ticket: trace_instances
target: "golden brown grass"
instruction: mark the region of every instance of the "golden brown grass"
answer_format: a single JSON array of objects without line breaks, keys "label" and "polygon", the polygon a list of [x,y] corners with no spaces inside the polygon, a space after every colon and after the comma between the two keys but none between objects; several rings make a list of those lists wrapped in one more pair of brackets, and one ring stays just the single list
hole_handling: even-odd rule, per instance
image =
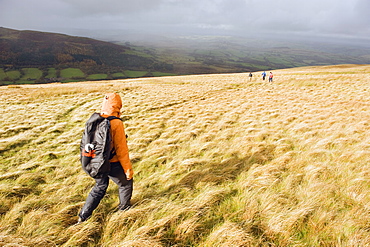
[{"label": "golden brown grass", "polygon": [[[275,71],[274,83],[263,82],[257,76],[250,82],[247,74],[229,74],[152,78],[96,82],[0,87],[1,107],[0,144],[1,165],[0,170],[0,246],[370,246],[370,123],[370,66],[342,65],[334,66],[299,68]],[[131,158],[136,173],[132,209],[126,212],[114,211],[118,203],[117,188],[113,183],[92,218],[80,225],[75,225],[77,215],[94,181],[82,172],[78,158],[79,143],[84,124],[92,112],[99,111],[102,95],[112,91],[121,93],[124,103],[122,114],[127,131]]]}]

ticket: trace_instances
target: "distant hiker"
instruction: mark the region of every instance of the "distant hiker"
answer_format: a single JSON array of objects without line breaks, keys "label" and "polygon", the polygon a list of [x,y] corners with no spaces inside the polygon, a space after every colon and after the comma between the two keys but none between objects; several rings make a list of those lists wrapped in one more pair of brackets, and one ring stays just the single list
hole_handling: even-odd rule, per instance
[{"label": "distant hiker", "polygon": [[262,79],[265,80],[266,76],[266,72],[264,71],[262,74]]},{"label": "distant hiker", "polygon": [[250,72],[249,77],[250,81],[251,81],[253,76],[252,72]]},{"label": "distant hiker", "polygon": [[272,82],[273,80],[273,73],[271,71],[269,77],[269,82]]},{"label": "distant hiker", "polygon": [[[78,215],[79,217],[78,223],[85,221],[90,217],[101,201],[105,194],[109,184],[109,179],[113,180],[118,186],[119,199],[120,203],[118,207],[119,210],[128,210],[131,206],[130,202],[133,189],[133,171],[129,156],[128,148],[123,123],[119,118],[122,105],[122,101],[120,95],[115,93],[108,93],[103,100],[102,106],[100,114],[94,112],[93,116],[109,119],[110,120],[106,122],[109,127],[109,131],[111,135],[111,145],[114,152],[108,162],[108,168],[103,169],[104,172],[93,172],[89,173],[89,171],[94,169],[84,169],[87,173],[95,179],[95,185],[90,192],[84,205]],[[81,154],[81,159],[86,156],[91,152],[94,159],[98,154],[98,148],[95,150],[85,150],[86,154]],[[82,148],[93,149],[94,147],[94,142],[87,144]],[[100,131],[98,128],[96,131]]]}]

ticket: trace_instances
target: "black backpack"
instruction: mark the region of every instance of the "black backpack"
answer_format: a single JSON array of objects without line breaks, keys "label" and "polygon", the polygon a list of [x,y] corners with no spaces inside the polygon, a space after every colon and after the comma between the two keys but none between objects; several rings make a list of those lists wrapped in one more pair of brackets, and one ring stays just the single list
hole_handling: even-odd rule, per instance
[{"label": "black backpack", "polygon": [[115,155],[115,151],[111,148],[112,139],[110,131],[110,121],[114,119],[121,119],[113,116],[106,118],[102,117],[99,113],[94,113],[89,119],[86,123],[80,146],[80,161],[81,161],[83,170],[89,175],[94,178],[98,178],[103,176],[104,174],[108,174],[110,170],[110,164],[109,160]]}]

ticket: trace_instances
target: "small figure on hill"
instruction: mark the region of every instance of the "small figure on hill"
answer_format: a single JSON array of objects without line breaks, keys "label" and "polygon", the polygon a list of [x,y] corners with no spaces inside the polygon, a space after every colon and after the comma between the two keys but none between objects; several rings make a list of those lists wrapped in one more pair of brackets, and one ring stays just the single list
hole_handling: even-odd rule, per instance
[{"label": "small figure on hill", "polygon": [[129,158],[129,154],[123,122],[119,119],[120,115],[120,110],[122,107],[122,101],[120,95],[116,93],[107,93],[103,101],[100,116],[109,120],[110,126],[111,141],[112,145],[111,156],[108,163],[108,167],[107,171],[94,177],[95,181],[95,185],[90,192],[84,205],[78,215],[79,217],[78,223],[85,221],[89,218],[97,207],[104,196],[108,187],[110,179],[118,185],[119,199],[120,203],[118,207],[119,210],[128,210],[131,206],[130,201],[132,196],[133,186],[133,173],[132,165]]},{"label": "small figure on hill", "polygon": [[266,72],[264,71],[262,74],[262,79],[265,80],[266,76]]},{"label": "small figure on hill", "polygon": [[271,71],[269,77],[269,82],[273,82],[273,73]]},{"label": "small figure on hill", "polygon": [[249,77],[249,81],[251,81],[253,76],[252,72],[250,72]]}]

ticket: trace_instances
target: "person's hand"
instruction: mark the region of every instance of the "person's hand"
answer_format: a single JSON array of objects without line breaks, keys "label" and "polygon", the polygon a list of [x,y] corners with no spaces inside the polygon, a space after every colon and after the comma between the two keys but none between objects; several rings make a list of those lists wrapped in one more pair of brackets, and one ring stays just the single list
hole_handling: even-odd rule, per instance
[{"label": "person's hand", "polygon": [[131,180],[133,177],[134,173],[133,169],[127,169],[125,172],[125,173],[127,180]]}]

